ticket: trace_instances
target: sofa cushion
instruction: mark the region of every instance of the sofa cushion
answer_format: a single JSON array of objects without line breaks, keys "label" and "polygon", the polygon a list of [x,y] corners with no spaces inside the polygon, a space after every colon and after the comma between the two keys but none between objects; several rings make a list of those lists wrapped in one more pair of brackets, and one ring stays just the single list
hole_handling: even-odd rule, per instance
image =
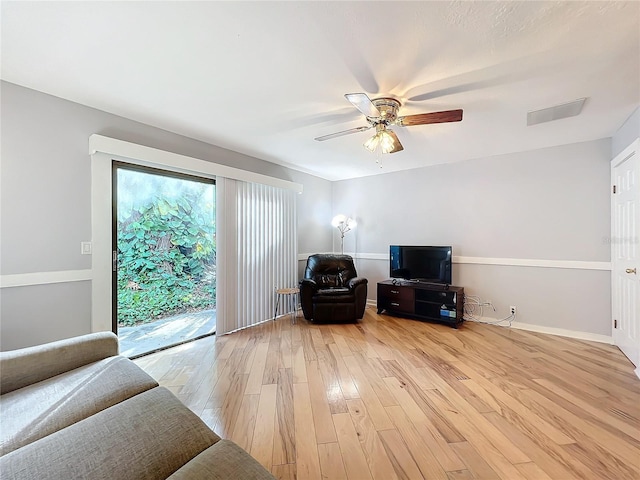
[{"label": "sofa cushion", "polygon": [[236,444],[228,440],[222,440],[201,453],[169,477],[167,480],[192,480],[196,479],[219,480],[241,479],[246,480],[275,480],[273,476],[258,462]]},{"label": "sofa cushion", "polygon": [[80,479],[103,480],[143,479],[148,480],[165,479],[195,456],[221,439],[164,387],[157,387],[139,394],[76,423],[1,457],[0,468],[3,477],[16,480],[39,479]]},{"label": "sofa cushion", "polygon": [[130,360],[124,357],[116,356],[93,363],[0,396],[0,409],[2,413],[2,424],[0,428],[0,455],[3,455],[88,417],[102,410],[149,389],[156,387],[158,383]]},{"label": "sofa cushion", "polygon": [[118,337],[111,332],[99,332],[12,351],[0,352],[0,393],[4,394],[55,376],[74,369],[109,357],[118,355]]}]

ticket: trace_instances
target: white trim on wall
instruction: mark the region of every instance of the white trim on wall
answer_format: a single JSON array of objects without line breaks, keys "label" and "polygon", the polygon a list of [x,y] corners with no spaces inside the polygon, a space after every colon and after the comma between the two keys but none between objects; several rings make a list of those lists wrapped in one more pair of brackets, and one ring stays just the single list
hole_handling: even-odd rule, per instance
[{"label": "white trim on wall", "polygon": [[69,270],[65,271],[59,271],[39,272],[16,274],[0,275],[0,288],[8,288],[60,283],[64,283],[82,281],[88,281],[92,280],[92,270]]},{"label": "white trim on wall", "polygon": [[[497,265],[506,266],[556,268],[594,270],[602,270],[607,271],[611,270],[610,262],[571,261],[555,260],[529,259],[470,257],[459,257],[453,256],[453,263],[463,264]],[[7,288],[39,285],[93,280],[92,270],[69,270],[65,271],[55,271],[0,275],[0,288]],[[388,254],[368,253],[357,254],[348,253],[357,259],[377,260],[388,261]],[[305,261],[312,253],[305,253],[297,255],[298,261]],[[332,253],[330,252],[318,252],[322,253]]]},{"label": "white trim on wall", "polygon": [[125,158],[135,163],[148,166],[164,168],[170,166],[172,170],[183,173],[214,177],[219,176],[251,183],[256,183],[294,191],[301,194],[304,188],[301,184],[220,164],[154,148],[136,144],[95,134],[89,136],[89,150],[90,156],[99,153]]},{"label": "white trim on wall", "polygon": [[[582,340],[598,342],[600,343],[613,344],[613,339],[611,336],[587,332],[570,330],[559,328],[523,323],[514,320],[510,328],[540,333],[560,336]],[[487,321],[495,321],[495,319],[488,318]]]},{"label": "white trim on wall", "polygon": [[[523,267],[555,268],[568,269],[594,270],[611,271],[611,262],[593,261],[558,260],[536,259],[500,258],[460,256],[453,256],[452,260],[454,264],[468,264],[493,265]],[[378,260],[389,261],[389,255],[377,253],[360,253],[344,252],[356,259]],[[307,259],[310,254],[298,254],[298,260],[302,261]]]}]

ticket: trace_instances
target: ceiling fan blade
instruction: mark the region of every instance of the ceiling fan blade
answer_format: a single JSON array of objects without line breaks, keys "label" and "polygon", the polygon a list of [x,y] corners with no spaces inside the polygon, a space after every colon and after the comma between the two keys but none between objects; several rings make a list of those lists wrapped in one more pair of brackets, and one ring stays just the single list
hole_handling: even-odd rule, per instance
[{"label": "ceiling fan blade", "polygon": [[392,131],[393,130],[387,129],[388,134],[393,138],[395,147],[389,152],[390,154],[398,152],[404,150],[404,149],[396,134]]},{"label": "ceiling fan blade", "polygon": [[397,119],[395,123],[400,126],[411,126],[429,124],[440,123],[457,122],[462,120],[463,114],[463,109],[456,109],[458,110],[453,110],[420,114],[411,115],[400,117]]},{"label": "ceiling fan blade", "polygon": [[372,128],[371,124],[370,125],[364,126],[351,129],[322,136],[314,138],[317,141],[323,141],[335,138],[342,136],[351,134],[365,131]]},{"label": "ceiling fan blade", "polygon": [[351,93],[349,94],[345,94],[345,98],[350,102],[363,114],[368,117],[380,117],[380,112],[371,101],[368,96],[364,93]]}]

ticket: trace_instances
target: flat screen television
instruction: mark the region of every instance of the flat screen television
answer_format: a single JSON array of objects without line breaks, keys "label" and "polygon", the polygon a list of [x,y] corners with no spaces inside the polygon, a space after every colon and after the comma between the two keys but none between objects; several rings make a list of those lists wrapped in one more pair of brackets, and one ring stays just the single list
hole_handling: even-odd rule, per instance
[{"label": "flat screen television", "polygon": [[434,283],[451,284],[452,276],[452,250],[451,246],[412,246],[390,245],[390,277],[429,283]]}]

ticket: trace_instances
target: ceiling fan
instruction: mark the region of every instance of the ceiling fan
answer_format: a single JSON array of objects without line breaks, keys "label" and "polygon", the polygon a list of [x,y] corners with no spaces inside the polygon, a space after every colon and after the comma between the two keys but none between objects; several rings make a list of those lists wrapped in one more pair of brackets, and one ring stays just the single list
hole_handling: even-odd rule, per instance
[{"label": "ceiling fan", "polygon": [[457,122],[462,120],[463,110],[461,109],[401,116],[397,115],[401,104],[398,100],[388,97],[377,98],[372,100],[364,93],[352,93],[344,95],[346,99],[354,105],[359,111],[365,115],[368,125],[314,138],[318,141],[323,141],[338,137],[368,130],[372,128],[376,128],[376,134],[364,143],[365,147],[373,153],[380,146],[382,153],[395,153],[404,149],[397,136],[388,126],[395,125],[403,127],[439,123]]}]

